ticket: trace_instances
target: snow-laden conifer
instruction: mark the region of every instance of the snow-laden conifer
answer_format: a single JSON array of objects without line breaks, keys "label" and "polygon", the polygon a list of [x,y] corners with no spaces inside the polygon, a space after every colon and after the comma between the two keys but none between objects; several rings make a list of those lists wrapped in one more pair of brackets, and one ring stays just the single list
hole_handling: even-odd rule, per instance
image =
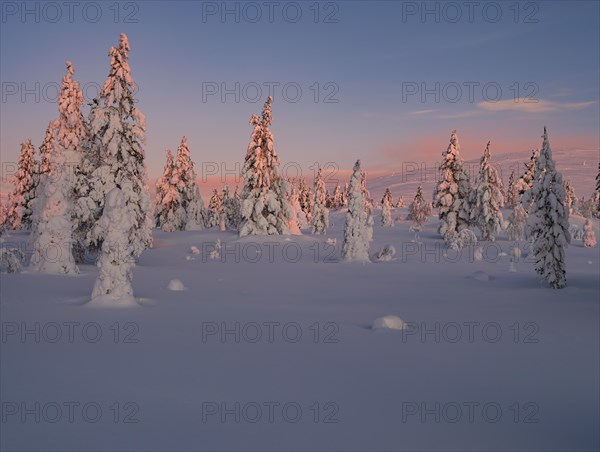
[{"label": "snow-laden conifer", "polygon": [[463,161],[460,155],[460,147],[456,131],[452,131],[450,143],[447,149],[443,154],[444,160],[440,166],[441,176],[433,193],[434,207],[438,208],[440,224],[438,230],[448,245],[454,248],[461,245],[457,239],[461,231],[468,228],[470,215],[470,185],[468,175],[463,168]]},{"label": "snow-laden conifer", "polygon": [[595,232],[594,232],[592,220],[588,218],[585,222],[584,226],[583,241],[585,247],[590,248],[595,247],[597,242],[596,241]]},{"label": "snow-laden conifer", "polygon": [[314,183],[314,203],[312,211],[313,215],[312,222],[312,230],[313,234],[325,234],[329,223],[329,210],[326,206],[326,192],[325,183],[322,176],[321,168],[319,168],[316,175]]},{"label": "snow-laden conifer", "polygon": [[471,222],[481,230],[481,239],[487,241],[494,242],[496,234],[500,231],[503,221],[502,213],[500,209],[504,202],[502,191],[502,183],[495,168],[490,163],[490,142],[488,142],[483,155],[480,161],[480,170],[477,179],[477,185],[473,192],[474,198],[471,214]]},{"label": "snow-laden conifer", "polygon": [[255,115],[251,116],[250,124],[254,127],[242,171],[244,182],[244,187],[241,195],[242,199],[241,214],[242,220],[239,233],[241,237],[249,235],[270,235],[289,234],[288,224],[293,216],[293,211],[288,201],[287,196],[289,189],[287,181],[279,173],[279,158],[274,147],[274,138],[270,128],[272,122],[271,107],[273,98],[269,96],[260,119]]},{"label": "snow-laden conifer", "polygon": [[566,287],[566,274],[565,249],[571,241],[569,230],[569,217],[568,210],[565,204],[565,192],[561,173],[556,170],[549,143],[546,128],[544,128],[542,148],[537,159],[537,164],[533,186],[523,197],[523,204],[530,205],[529,214],[526,226],[526,234],[533,242],[532,250],[536,261],[535,268],[537,273],[543,276],[550,287],[559,289]]},{"label": "snow-laden conifer", "polygon": [[383,197],[381,201],[382,209],[382,214],[381,221],[383,226],[393,226],[394,222],[392,217],[392,213],[393,201],[391,192],[389,188],[386,188]]},{"label": "snow-laden conifer", "polygon": [[[98,205],[96,216],[101,215],[106,195],[114,188],[118,188],[122,191],[128,211],[132,218],[129,239],[135,257],[139,256],[143,250],[152,246],[152,207],[148,191],[144,148],[146,128],[145,115],[137,108],[134,96],[135,86],[128,61],[130,48],[127,36],[122,32],[118,47],[112,47],[109,52],[110,60],[110,69],[108,77],[103,86],[96,106],[92,106],[93,112],[90,125],[93,142],[91,152],[96,154],[101,163],[92,175],[92,191],[90,195]],[[99,222],[91,234],[91,241],[100,244],[106,235]]]},{"label": "snow-laden conifer", "polygon": [[35,149],[29,138],[25,142],[21,143],[21,149],[16,173],[12,176],[11,181],[14,186],[13,191],[9,194],[8,201],[7,223],[10,228],[16,230],[23,229],[27,230],[31,228],[37,188],[39,183],[38,170],[39,164],[35,158]]},{"label": "snow-laden conifer", "polygon": [[366,207],[363,197],[363,175],[360,160],[357,160],[354,167],[349,186],[348,211],[346,215],[346,221],[344,231],[344,240],[342,250],[342,259],[349,261],[369,261],[369,245],[372,240],[373,228],[373,221],[370,208]]}]

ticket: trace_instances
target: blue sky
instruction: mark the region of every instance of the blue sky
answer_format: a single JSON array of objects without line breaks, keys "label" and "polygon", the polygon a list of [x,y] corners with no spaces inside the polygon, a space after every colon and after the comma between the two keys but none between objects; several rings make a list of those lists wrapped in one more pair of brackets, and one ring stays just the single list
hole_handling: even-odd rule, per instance
[{"label": "blue sky", "polygon": [[[350,168],[357,157],[373,172],[392,171],[404,161],[434,161],[446,146],[451,130],[458,129],[464,157],[473,158],[481,153],[487,140],[492,140],[494,153],[524,151],[539,146],[542,126],[548,126],[554,148],[600,148],[599,79],[599,1],[519,2],[480,2],[471,16],[464,2],[426,2],[427,8],[440,13],[422,16],[422,2],[368,1],[312,2],[277,2],[271,23],[265,2],[227,2],[227,8],[239,11],[239,22],[233,14],[221,16],[223,2],[121,2],[116,12],[112,2],[78,2],[71,21],[65,4],[59,11],[43,2],[26,2],[27,9],[38,12],[23,15],[22,2],[3,2],[0,37],[2,94],[0,151],[3,163],[17,160],[20,142],[29,137],[39,147],[47,124],[58,112],[52,96],[65,71],[64,60],[71,60],[89,99],[108,75],[108,49],[118,43],[119,33],[127,33],[131,44],[130,65],[139,89],[138,102],[148,121],[146,156],[151,179],[162,171],[165,147],[176,149],[182,135],[187,135],[197,168],[204,162],[221,162],[231,168],[244,157],[251,130],[247,123],[252,113],[259,114],[269,89],[265,83],[274,82],[273,128],[277,148],[283,162],[297,162],[309,175],[311,162],[334,162],[341,168]],[[222,101],[220,94],[202,96],[208,85],[234,89],[239,82],[239,103],[231,93]],[[22,97],[22,87],[38,92],[39,103],[32,93]],[[264,95],[253,103],[257,84]],[[303,92],[299,100],[292,103],[298,85]],[[433,91],[422,100],[421,88]],[[298,10],[303,14],[297,22],[292,22]],[[263,17],[251,24],[258,10]],[[323,102],[327,95],[338,103]],[[538,102],[523,102],[526,96]],[[127,17],[138,23],[124,23]],[[287,98],[281,91],[287,85]]]}]

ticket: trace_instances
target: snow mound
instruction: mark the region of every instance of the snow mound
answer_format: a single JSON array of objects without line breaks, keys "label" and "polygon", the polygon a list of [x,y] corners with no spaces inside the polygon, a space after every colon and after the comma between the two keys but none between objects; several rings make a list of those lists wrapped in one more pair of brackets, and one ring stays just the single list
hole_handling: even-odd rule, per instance
[{"label": "snow mound", "polygon": [[186,288],[183,283],[183,282],[177,279],[172,279],[168,284],[167,289],[173,291],[182,291],[186,290]]},{"label": "snow mound", "polygon": [[479,281],[489,281],[490,279],[490,277],[486,272],[482,271],[475,271],[471,276],[472,279]]},{"label": "snow mound", "polygon": [[389,329],[396,330],[401,330],[406,328],[406,325],[404,321],[398,317],[394,315],[387,315],[389,316],[380,317],[374,320],[372,327],[373,330]]},{"label": "snow mound", "polygon": [[191,246],[190,248],[190,252],[193,254],[200,254],[200,250],[195,246]]},{"label": "snow mound", "polygon": [[386,246],[373,255],[372,260],[376,262],[388,262],[393,260],[396,252],[395,248],[391,245],[386,245]]}]

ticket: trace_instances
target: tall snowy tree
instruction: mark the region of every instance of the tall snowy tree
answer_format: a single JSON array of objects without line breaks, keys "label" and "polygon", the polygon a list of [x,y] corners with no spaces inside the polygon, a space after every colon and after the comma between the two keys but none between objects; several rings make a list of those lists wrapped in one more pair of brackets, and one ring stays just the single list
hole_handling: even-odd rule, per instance
[{"label": "tall snowy tree", "polygon": [[300,204],[300,190],[298,186],[293,181],[289,181],[290,191],[291,189],[289,201],[292,208],[295,213],[295,218],[297,226],[300,229],[308,228],[309,224],[306,215]]},{"label": "tall snowy tree", "polygon": [[222,210],[221,218],[220,222],[220,226],[222,230],[228,230],[227,222],[228,215],[227,210],[229,204],[230,196],[229,189],[228,185],[224,184],[221,194]]},{"label": "tall snowy tree", "polygon": [[518,195],[515,178],[515,173],[516,172],[512,171],[509,177],[508,186],[506,194],[505,206],[508,207],[513,208],[517,205],[518,201]]},{"label": "tall snowy tree", "polygon": [[365,207],[365,209],[367,209],[371,210],[373,207],[373,201],[368,190],[366,186],[366,172],[362,170],[361,175],[361,189],[363,200]]},{"label": "tall snowy tree", "polygon": [[50,169],[50,160],[53,150],[55,143],[55,136],[56,122],[51,120],[46,130],[44,139],[39,149],[40,153],[41,159],[39,170],[40,178],[41,175],[49,173]]},{"label": "tall snowy tree", "polygon": [[406,219],[413,223],[413,229],[417,231],[421,229],[424,224],[431,213],[432,208],[430,203],[425,201],[423,194],[422,185],[419,185],[415,197],[411,203],[408,208],[408,214]]},{"label": "tall snowy tree", "polygon": [[299,179],[299,200],[300,206],[306,217],[307,222],[311,224],[313,216],[312,212],[313,202],[313,197],[312,190],[308,186],[304,178]]},{"label": "tall snowy tree", "polygon": [[214,188],[213,194],[210,199],[208,205],[206,215],[206,227],[211,228],[220,224],[221,217],[223,213],[223,209],[221,197],[217,190]]},{"label": "tall snowy tree", "polygon": [[114,188],[107,193],[102,216],[100,220],[100,227],[105,233],[100,256],[97,265],[101,269],[92,292],[92,303],[109,304],[123,304],[135,302],[132,285],[132,268],[134,264],[134,251],[133,244],[130,239],[130,232],[135,218],[131,216],[124,193],[119,188]]},{"label": "tall snowy tree", "polygon": [[56,143],[59,152],[63,154],[65,159],[65,165],[59,170],[68,172],[65,182],[69,200],[69,215],[73,224],[73,251],[76,262],[82,262],[85,254],[85,236],[91,227],[80,215],[79,187],[88,183],[86,174],[81,173],[82,163],[85,147],[89,140],[88,128],[80,108],[84,103],[84,98],[78,81],[73,79],[74,69],[71,61],[66,61],[66,73],[62,80],[58,103],[59,117],[54,123],[56,130]]},{"label": "tall snowy tree", "polygon": [[565,249],[571,241],[568,218],[569,218],[568,210],[565,204],[565,192],[561,173],[556,170],[549,143],[546,128],[544,128],[542,148],[537,159],[534,184],[530,190],[526,192],[523,198],[523,203],[531,206],[526,226],[526,235],[533,240],[533,252],[536,262],[535,268],[537,273],[543,276],[550,287],[559,289],[566,287]]},{"label": "tall snowy tree", "polygon": [[348,204],[349,195],[350,191],[349,184],[347,181],[344,186],[343,195],[343,206],[347,206]]},{"label": "tall snowy tree", "polygon": [[[143,250],[152,246],[152,207],[148,191],[144,149],[146,126],[145,116],[136,106],[134,95],[135,87],[128,61],[130,48],[127,36],[122,32],[118,47],[112,47],[109,52],[111,69],[101,91],[97,106],[93,107],[94,115],[91,119],[92,151],[98,155],[101,163],[100,167],[94,171],[92,196],[98,204],[97,215],[101,214],[106,194],[116,187],[122,191],[127,208],[132,218],[129,239],[133,249],[133,254],[137,259]],[[97,243],[101,243],[106,233],[99,223],[92,232],[91,239]]]},{"label": "tall snowy tree", "polygon": [[452,131],[450,143],[443,156],[444,160],[440,166],[441,176],[433,193],[434,207],[439,208],[439,217],[440,223],[438,231],[444,238],[447,244],[453,247],[459,246],[458,236],[461,231],[468,228],[470,215],[470,205],[469,201],[470,191],[469,177],[463,168],[463,161],[460,155],[460,147],[456,131]]},{"label": "tall snowy tree", "polygon": [[156,189],[155,226],[166,232],[178,231],[183,229],[184,212],[181,203],[181,195],[176,185],[173,180],[173,174],[175,170],[174,158],[170,149],[166,149],[166,162],[162,176],[156,181]]},{"label": "tall snowy tree", "polygon": [[370,208],[365,208],[365,201],[363,198],[363,180],[360,160],[357,160],[354,167],[349,186],[348,211],[346,215],[346,221],[344,231],[344,240],[342,250],[342,259],[350,261],[369,261],[369,245],[372,240],[373,228],[373,221]]},{"label": "tall snowy tree", "polygon": [[530,158],[530,161],[524,164],[525,168],[525,172],[524,173],[517,182],[516,186],[518,191],[519,195],[523,195],[526,192],[532,188],[534,181],[535,177],[535,173],[537,165],[537,160],[539,153],[539,149],[534,149],[536,150],[532,150],[532,154]]},{"label": "tall snowy tree", "polygon": [[72,253],[72,248],[74,244],[72,214],[72,178],[67,168],[68,153],[64,150],[65,140],[60,140],[52,149],[50,160],[50,171],[43,175],[39,196],[39,212],[37,216],[36,225],[31,238],[33,253],[30,263],[30,268],[34,271],[53,274],[75,274],[79,272]]},{"label": "tall snowy tree", "polygon": [[[80,162],[75,172],[74,189],[74,201],[73,212],[75,227],[74,231],[76,258],[80,259],[86,254],[93,256],[97,255],[101,241],[94,238],[94,230],[101,215],[105,190],[104,181],[108,177],[98,178],[96,172],[101,165],[101,158],[102,144],[100,134],[104,131],[97,131],[100,133],[93,133],[90,126],[99,113],[98,99],[93,100],[86,124],[87,132],[87,139],[80,144]],[[109,167],[102,167],[105,173],[109,171]]]},{"label": "tall snowy tree", "polygon": [[331,194],[330,194],[328,189],[325,189],[325,207],[327,208],[331,208],[332,198]]},{"label": "tall snowy tree", "polygon": [[381,221],[383,226],[393,226],[392,210],[393,204],[392,195],[390,189],[386,187],[386,189],[381,202],[382,208],[382,214]]},{"label": "tall snowy tree", "polygon": [[173,182],[176,186],[180,194],[180,200],[182,209],[181,222],[181,229],[190,230],[202,230],[206,222],[204,204],[196,179],[197,178],[186,137],[183,136],[177,151],[176,163],[173,175]]},{"label": "tall snowy tree", "polygon": [[35,203],[36,191],[39,181],[38,173],[39,169],[39,164],[35,159],[35,149],[29,138],[25,142],[21,143],[21,150],[16,173],[12,176],[11,181],[15,187],[8,197],[8,205],[7,222],[10,228],[16,230],[23,229],[30,230],[32,223],[32,217]]},{"label": "tall snowy tree", "polygon": [[344,203],[343,197],[343,193],[341,189],[339,184],[337,184],[334,190],[332,198],[332,208],[334,209],[338,209],[342,207],[343,207]]},{"label": "tall snowy tree", "polygon": [[396,204],[396,207],[399,208],[403,208],[405,207],[405,203],[402,195],[400,195]]},{"label": "tall snowy tree", "polygon": [[577,201],[575,191],[569,179],[564,182],[565,196],[565,205],[568,209],[569,215],[573,214],[576,207]]},{"label": "tall snowy tree", "polygon": [[496,233],[500,231],[503,221],[502,213],[500,209],[503,204],[503,197],[501,189],[501,182],[496,170],[490,163],[490,142],[488,142],[483,155],[480,161],[480,170],[477,179],[477,185],[474,191],[474,201],[471,212],[471,221],[480,229],[482,240],[494,242]]},{"label": "tall snowy tree", "polygon": [[510,215],[508,221],[508,226],[506,227],[506,231],[508,239],[512,241],[518,241],[524,239],[525,235],[525,226],[527,219],[527,213],[520,203],[515,206]]},{"label": "tall snowy tree", "polygon": [[325,234],[329,223],[329,211],[326,206],[327,204],[325,183],[322,177],[321,167],[318,168],[314,183],[314,205],[312,211],[313,215],[312,222],[312,230],[313,234]]},{"label": "tall snowy tree", "polygon": [[238,230],[241,219],[241,211],[240,213],[241,206],[238,192],[237,187],[233,195],[230,194],[229,188],[226,184],[223,191],[223,208],[224,212],[225,222],[226,229],[231,230]]},{"label": "tall snowy tree", "polygon": [[242,193],[242,206],[241,210],[242,222],[240,228],[240,237],[251,235],[270,235],[289,234],[288,224],[293,216],[293,211],[287,199],[289,189],[287,181],[279,174],[279,159],[274,146],[274,138],[270,128],[272,121],[271,109],[272,97],[268,97],[260,119],[255,115],[251,116],[250,124],[254,127],[242,171],[244,182],[244,187]]},{"label": "tall snowy tree", "polygon": [[585,247],[590,248],[595,247],[597,242],[596,241],[595,232],[594,232],[592,220],[589,218],[585,221],[584,228],[583,241]]}]

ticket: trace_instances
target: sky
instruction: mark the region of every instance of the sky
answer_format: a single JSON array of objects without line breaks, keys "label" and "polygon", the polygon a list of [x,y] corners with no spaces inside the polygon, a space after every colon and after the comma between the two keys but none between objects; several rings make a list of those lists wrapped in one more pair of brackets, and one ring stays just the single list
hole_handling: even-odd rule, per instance
[{"label": "sky", "polygon": [[275,144],[287,174],[312,177],[315,163],[332,165],[343,175],[359,157],[370,174],[392,173],[405,162],[436,162],[448,144],[451,131],[457,129],[464,158],[477,158],[491,139],[493,153],[522,151],[526,161],[532,148],[540,146],[543,127],[547,125],[553,149],[600,149],[600,48],[600,1],[467,2],[340,1],[334,2],[197,2],[193,1],[81,2],[1,2],[0,77],[3,86],[0,110],[0,159],[2,163],[2,191],[7,191],[10,163],[17,161],[21,142],[30,137],[38,148],[48,122],[57,116],[56,89],[65,71],[65,60],[71,60],[87,101],[94,98],[109,72],[108,48],[117,45],[121,31],[127,33],[131,47],[129,64],[138,87],[136,99],[148,122],[146,153],[149,176],[152,181],[163,171],[166,147],[176,150],[182,136],[186,134],[201,184],[219,179],[233,185],[240,180],[232,175],[243,161],[251,132],[248,122],[252,114],[259,114],[268,95],[272,92]]}]

